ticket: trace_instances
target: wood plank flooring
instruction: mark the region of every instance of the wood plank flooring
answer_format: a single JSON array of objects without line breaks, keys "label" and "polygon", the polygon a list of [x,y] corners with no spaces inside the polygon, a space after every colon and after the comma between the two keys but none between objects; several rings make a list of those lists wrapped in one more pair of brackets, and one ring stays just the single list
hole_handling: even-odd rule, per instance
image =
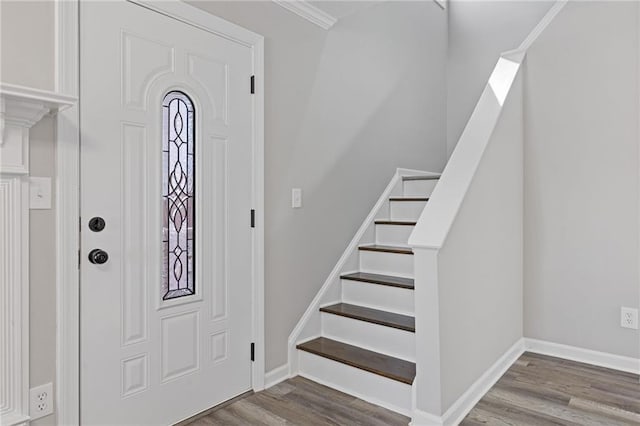
[{"label": "wood plank flooring", "polygon": [[478,403],[460,425],[466,426],[489,425],[533,425],[537,426],[554,425],[608,426],[623,425],[640,425],[640,377],[636,375],[541,355],[525,353]]},{"label": "wood plank flooring", "polygon": [[411,419],[300,377],[295,377],[266,390],[235,401],[219,408],[204,416],[193,421],[189,426],[269,426],[294,425],[325,426],[329,425],[396,426],[406,426]]},{"label": "wood plank flooring", "polygon": [[[596,426],[640,425],[640,377],[636,375],[531,353],[525,353],[482,399],[462,422],[463,426],[493,425],[500,426],[531,426],[564,425]],[[192,422],[189,426],[308,425],[312,426],[341,425],[392,426],[407,425],[410,419],[353,397],[297,376],[262,392],[244,397],[215,409],[207,415]]]}]

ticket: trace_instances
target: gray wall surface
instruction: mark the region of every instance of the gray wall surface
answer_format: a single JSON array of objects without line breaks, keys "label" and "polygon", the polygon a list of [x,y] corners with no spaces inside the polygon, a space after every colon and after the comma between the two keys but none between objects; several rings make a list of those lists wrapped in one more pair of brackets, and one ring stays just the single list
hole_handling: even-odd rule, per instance
[{"label": "gray wall surface", "polygon": [[554,2],[550,1],[469,1],[449,0],[448,5],[448,38],[449,44],[447,66],[447,149],[449,157],[455,147],[471,115],[497,61],[502,52],[517,48],[539,22]]},{"label": "gray wall surface", "polygon": [[[8,1],[2,0],[0,4],[0,81],[47,90],[54,90],[54,67],[54,1]],[[30,215],[30,355],[30,387],[52,382],[55,386],[56,364],[56,320],[55,245],[55,209],[47,210],[31,210]],[[46,118],[31,129],[30,172],[32,176],[55,177],[54,152],[54,124],[52,118]],[[29,423],[33,426],[56,425],[56,414]]]},{"label": "gray wall surface", "polygon": [[[445,161],[445,104],[446,13],[433,2],[386,2],[375,4],[341,20],[327,32],[270,2],[190,2],[195,5],[265,36],[266,160],[265,194],[266,198],[266,331],[267,371],[287,362],[287,338],[388,182],[397,166],[441,172]],[[303,188],[303,209],[292,210],[290,206],[291,187]]]},{"label": "gray wall surface", "polygon": [[639,224],[638,103],[638,2],[571,2],[561,12],[528,52],[525,80],[525,336],[624,356],[639,357],[640,336],[638,331],[620,328],[620,306],[639,307],[638,251]]}]

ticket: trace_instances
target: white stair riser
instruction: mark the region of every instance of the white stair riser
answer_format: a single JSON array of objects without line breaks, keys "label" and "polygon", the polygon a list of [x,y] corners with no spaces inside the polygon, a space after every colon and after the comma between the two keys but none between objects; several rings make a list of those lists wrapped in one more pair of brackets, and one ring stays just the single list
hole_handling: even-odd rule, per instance
[{"label": "white stair riser", "polygon": [[408,220],[417,221],[419,218],[427,203],[423,201],[390,201],[390,215],[391,219],[396,220]]},{"label": "white stair riser", "polygon": [[342,302],[345,303],[368,307],[386,311],[409,315],[414,315],[414,292],[413,290],[377,284],[347,280],[342,280]]},{"label": "white stair riser", "polygon": [[360,260],[360,271],[365,272],[404,277],[413,278],[414,270],[413,255],[372,251],[360,250],[359,254]]},{"label": "white stair riser", "polygon": [[390,225],[376,224],[376,243],[384,245],[401,245],[406,246],[410,235],[414,228],[414,226],[402,225]]},{"label": "white stair riser", "polygon": [[411,416],[412,390],[410,385],[393,380],[306,352],[298,350],[299,362],[299,372],[301,376],[375,404],[407,416]]},{"label": "white stair riser", "polygon": [[322,322],[322,336],[327,338],[363,348],[372,351],[413,362],[415,362],[415,333],[359,320],[322,312],[321,320]]},{"label": "white stair riser", "polygon": [[413,180],[403,181],[403,188],[404,196],[411,197],[421,196],[426,197],[430,196],[438,181],[439,180],[434,179],[432,180]]}]

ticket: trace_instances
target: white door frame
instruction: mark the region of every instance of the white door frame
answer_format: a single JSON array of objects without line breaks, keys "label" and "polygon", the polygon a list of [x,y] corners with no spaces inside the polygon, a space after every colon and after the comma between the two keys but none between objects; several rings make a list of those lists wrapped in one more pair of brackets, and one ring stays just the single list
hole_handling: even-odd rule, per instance
[{"label": "white door frame", "polygon": [[[79,424],[80,402],[80,347],[79,248],[80,145],[79,108],[78,104],[57,115],[56,158],[57,267],[56,286],[57,332],[56,336],[57,384],[56,392],[58,423],[62,425]],[[228,22],[178,0],[127,0],[250,48],[252,52],[253,73],[256,79],[255,94],[252,99],[253,128],[252,133],[254,178],[252,184],[252,205],[255,210],[255,227],[253,231],[252,274],[252,340],[255,344],[255,360],[252,364],[252,387],[254,391],[263,390],[265,375],[264,324],[264,87],[264,37]],[[79,5],[81,0],[56,0],[56,91],[73,96],[79,95],[79,67],[80,61],[79,38]],[[247,226],[249,226],[249,212],[247,212]]]}]

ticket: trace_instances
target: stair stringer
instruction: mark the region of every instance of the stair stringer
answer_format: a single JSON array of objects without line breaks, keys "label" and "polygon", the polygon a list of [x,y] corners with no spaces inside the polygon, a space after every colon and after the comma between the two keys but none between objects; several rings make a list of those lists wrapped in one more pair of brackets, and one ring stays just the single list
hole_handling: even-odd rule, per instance
[{"label": "stair stringer", "polygon": [[322,286],[306,310],[288,338],[288,365],[289,377],[293,377],[299,374],[298,355],[296,345],[320,337],[321,333],[321,314],[319,310],[321,307],[341,302],[341,274],[359,271],[359,253],[358,246],[375,242],[375,220],[389,218],[389,197],[402,195],[403,191],[402,176],[423,175],[433,175],[437,176],[441,174],[411,169],[398,168],[383,192],[358,230]]}]

